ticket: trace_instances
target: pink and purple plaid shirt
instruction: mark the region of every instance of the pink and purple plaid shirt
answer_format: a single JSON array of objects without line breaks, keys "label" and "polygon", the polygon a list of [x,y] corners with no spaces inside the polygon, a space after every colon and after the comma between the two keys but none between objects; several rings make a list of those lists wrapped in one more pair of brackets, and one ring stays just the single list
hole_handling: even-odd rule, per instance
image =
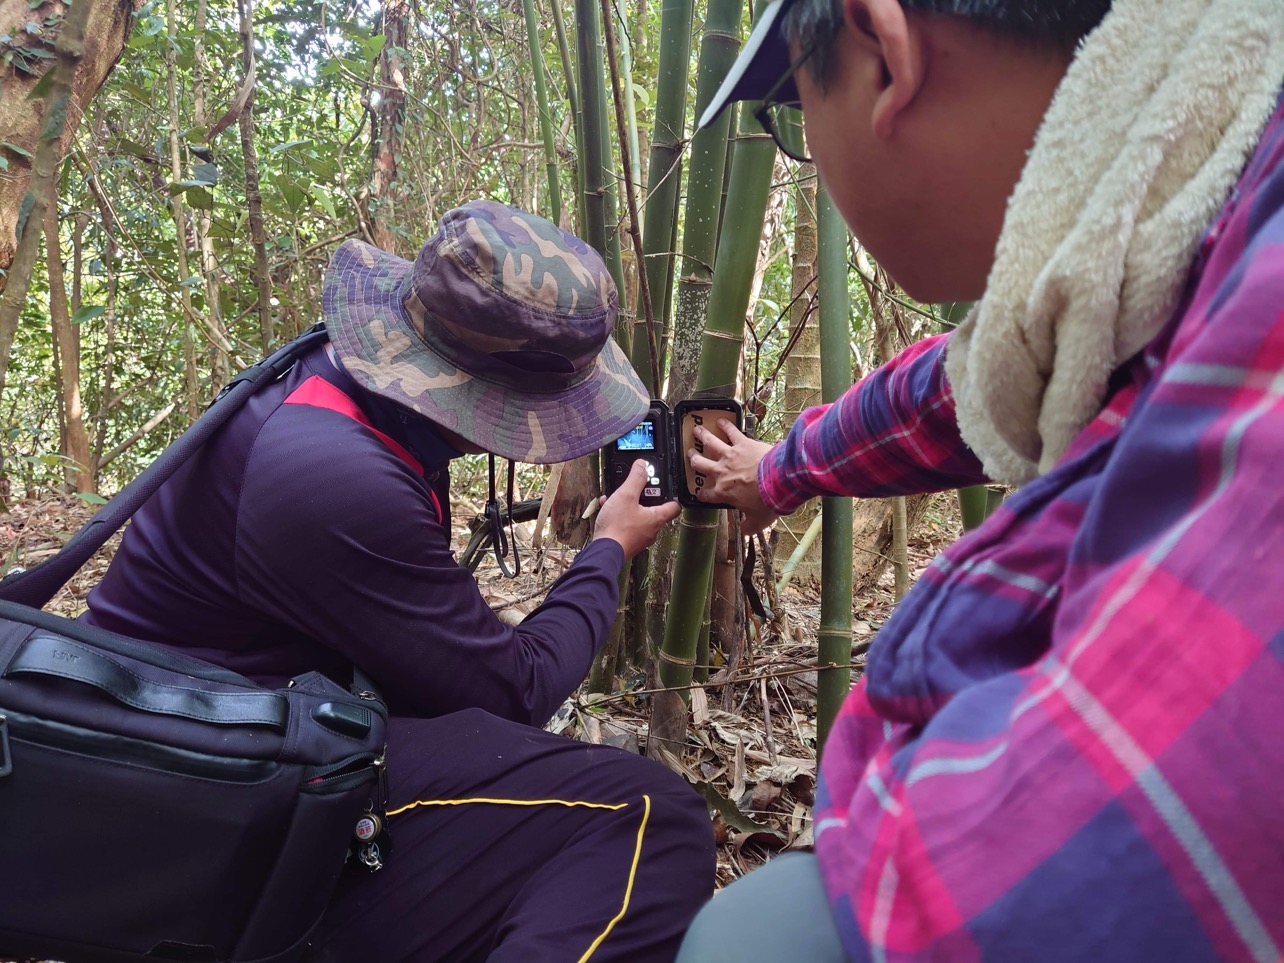
[{"label": "pink and purple plaid shirt", "polygon": [[[844,945],[853,960],[985,960],[1092,961],[1280,960],[1284,949],[1284,111],[1278,109],[1241,181],[1202,245],[1182,306],[1162,335],[1116,376],[1114,395],[1053,470],[1020,489],[985,523],[939,556],[878,635],[865,675],[838,717],[823,760],[815,827],[818,853]],[[780,513],[819,493],[876,496],[949,488],[982,480],[979,464],[960,442],[942,362],[947,338],[915,344],[830,407],[810,410],[759,471],[763,497]]]}]

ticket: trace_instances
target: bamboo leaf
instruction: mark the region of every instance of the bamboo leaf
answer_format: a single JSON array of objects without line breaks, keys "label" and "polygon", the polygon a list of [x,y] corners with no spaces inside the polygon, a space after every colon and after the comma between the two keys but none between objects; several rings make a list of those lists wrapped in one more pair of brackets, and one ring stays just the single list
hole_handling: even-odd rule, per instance
[{"label": "bamboo leaf", "polygon": [[733,801],[724,796],[710,783],[701,781],[694,786],[704,798],[711,809],[718,814],[727,825],[740,832],[765,833],[775,837],[783,842],[788,838],[784,833],[767,825],[758,823],[740,811]]}]

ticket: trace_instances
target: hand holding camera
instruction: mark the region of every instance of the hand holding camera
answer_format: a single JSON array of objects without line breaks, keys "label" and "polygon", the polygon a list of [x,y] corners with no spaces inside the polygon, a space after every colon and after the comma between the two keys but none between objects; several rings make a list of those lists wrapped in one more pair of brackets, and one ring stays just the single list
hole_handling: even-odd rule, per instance
[{"label": "hand holding camera", "polygon": [[646,419],[634,429],[605,448],[602,454],[603,490],[611,494],[621,486],[635,461],[642,460],[648,472],[640,497],[643,505],[662,505],[676,498],[683,507],[737,507],[716,502],[701,493],[706,484],[705,474],[687,460],[686,453],[691,450],[702,451],[703,443],[695,433],[719,423],[738,429],[742,416],[741,404],[729,398],[707,397],[680,402],[672,412],[663,401],[653,400]]},{"label": "hand holding camera", "polygon": [[631,466],[618,488],[608,497],[604,497],[602,507],[597,516],[593,539],[610,538],[621,544],[626,558],[631,558],[654,542],[661,528],[679,515],[681,506],[673,500],[656,505],[645,504],[643,491],[649,484],[651,477],[645,458],[638,458]]}]

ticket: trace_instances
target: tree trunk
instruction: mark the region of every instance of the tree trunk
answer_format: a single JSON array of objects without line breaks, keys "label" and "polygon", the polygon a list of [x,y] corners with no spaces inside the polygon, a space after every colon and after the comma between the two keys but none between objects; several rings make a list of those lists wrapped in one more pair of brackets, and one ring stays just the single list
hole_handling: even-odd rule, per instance
[{"label": "tree trunk", "polygon": [[396,223],[396,183],[399,163],[403,147],[406,109],[405,60],[411,11],[409,0],[385,0],[383,7],[383,33],[385,38],[379,61],[379,99],[375,109],[374,154],[368,197],[370,225],[375,246],[391,253],[398,253],[398,240],[392,226]]},{"label": "tree trunk", "polygon": [[[106,292],[103,319],[105,341],[101,363],[102,376],[97,405],[95,435],[93,450],[95,454],[95,477],[99,474],[103,466],[103,453],[106,449],[108,422],[106,412],[113,401],[116,358],[116,328],[118,287],[116,224],[110,205],[98,185],[96,174],[78,167],[83,173],[97,207],[103,238],[102,257],[103,269],[106,275]],[[100,110],[95,119],[95,131],[102,132],[103,118]]]},{"label": "tree trunk", "polygon": [[[632,83],[628,80],[628,89],[624,90],[617,64],[618,57],[615,41],[614,18],[610,0],[601,0],[606,44],[620,151],[626,207],[628,214],[628,228],[635,260],[639,312],[645,320],[645,331],[639,332],[631,328],[623,336],[632,343],[633,363],[640,378],[649,385],[651,398],[659,397],[662,389],[658,349],[658,327],[655,320],[650,271],[642,266],[647,256],[643,247],[635,190],[636,183],[629,160],[630,142],[625,94],[632,103]],[[645,355],[645,366],[638,369],[638,336],[650,342]],[[630,303],[628,293],[621,289],[619,296],[622,303]]]},{"label": "tree trunk", "polygon": [[[852,536],[853,556],[853,595],[858,597],[872,590],[886,567],[894,562],[894,512],[892,499],[857,499],[853,506],[853,532]],[[931,495],[905,496],[905,531],[910,532],[922,521]]]},{"label": "tree trunk", "polygon": [[46,209],[44,223],[50,302],[51,325],[60,361],[60,394],[63,423],[61,451],[69,460],[65,470],[67,484],[74,492],[94,492],[95,484],[89,440],[85,425],[80,388],[79,348],[71,319],[62,261],[57,205],[52,203]]},{"label": "tree trunk", "polygon": [[[175,229],[176,266],[180,285],[184,322],[184,367],[186,414],[190,422],[199,417],[201,397],[200,369],[197,345],[197,333],[189,280],[187,215],[182,193],[177,193],[171,199],[171,208]],[[171,182],[177,183],[182,180],[182,161],[180,135],[181,128],[178,104],[177,44],[177,0],[169,0],[167,10],[169,44],[166,57],[167,69],[170,169]]]},{"label": "tree trunk", "polygon": [[[0,126],[4,141],[21,149],[0,148],[0,154],[9,163],[0,182],[0,271],[9,271],[16,249],[15,230],[19,209],[32,173],[32,161],[46,116],[46,99],[28,97],[45,72],[47,59],[17,55],[11,65],[0,70]],[[141,0],[83,0],[88,6],[83,38],[84,50],[71,81],[71,105],[67,124],[60,138],[56,157],[61,158],[69,148],[80,117],[120,57]],[[0,0],[0,35],[18,39],[11,49],[38,49],[46,53],[52,49],[59,29],[42,27],[47,18],[65,15],[68,6],[56,0],[40,3],[33,8],[28,0]],[[7,279],[0,274],[0,292]]]},{"label": "tree trunk", "polygon": [[713,569],[710,608],[710,648],[718,647],[729,656],[741,640],[744,630],[743,588],[740,579],[741,561],[739,548],[741,543],[738,518],[735,512],[720,512]]},{"label": "tree trunk", "polygon": [[[718,236],[731,111],[724,111],[713,125],[694,134],[691,142],[680,277],[674,309],[666,399],[671,406],[689,397],[694,389],[700,354],[700,342],[706,324]],[[715,93],[737,53],[742,0],[711,0],[704,26],[696,92],[695,115],[699,117]],[[663,530],[651,550],[650,595],[654,601],[647,606],[647,637],[655,646],[663,636],[672,581],[673,561],[677,538],[673,526]]]},{"label": "tree trunk", "polygon": [[[49,88],[43,97],[29,98],[46,72],[23,60],[34,73],[18,69],[17,62],[0,72],[0,128],[11,147],[0,148],[0,154],[8,163],[6,176],[0,179],[0,271],[6,272],[0,279],[0,392],[4,386],[9,356],[34,264],[46,205],[52,200],[50,188],[58,165],[68,148],[81,112],[119,58],[135,7],[130,4],[90,3],[75,7],[51,36],[40,26],[35,35],[25,28],[66,12],[64,4],[50,3],[33,8],[22,0],[0,0],[0,33],[22,37],[27,45],[40,43],[44,54],[51,45],[55,53]],[[28,223],[32,230],[24,239],[19,230],[21,223]]]},{"label": "tree trunk", "polygon": [[[245,177],[248,224],[254,256],[253,278],[257,292],[257,311],[259,319],[260,347],[264,355],[270,353],[274,340],[274,330],[272,306],[273,286],[266,250],[266,238],[254,126],[256,87],[252,86],[238,121],[238,126]],[[243,83],[251,83],[256,71],[255,64],[253,23],[254,13],[252,0],[241,0],[240,7],[239,32],[242,45],[242,62],[245,75]]]},{"label": "tree trunk", "polygon": [[575,147],[575,168],[572,182],[575,186],[576,206],[574,233],[587,239],[584,204],[584,172],[585,146],[583,132],[583,121],[582,102],[578,92],[570,49],[561,6],[562,0],[549,0],[559,54],[569,112],[573,128]]},{"label": "tree trunk", "polygon": [[[224,385],[230,378],[230,346],[222,313],[218,263],[214,250],[214,243],[211,231],[213,220],[211,209],[196,209],[195,228],[199,263],[207,306],[207,314],[216,346],[213,373],[214,384]],[[208,130],[205,81],[207,67],[204,38],[207,27],[207,0],[197,0],[193,41],[192,83],[193,87],[193,117],[197,130]],[[207,151],[201,159],[206,163],[212,164],[211,156]]]},{"label": "tree trunk", "polygon": [[573,548],[580,548],[587,543],[592,523],[582,517],[590,502],[600,494],[600,483],[596,466],[597,460],[596,455],[588,455],[565,463],[550,515],[552,533],[560,542]]}]

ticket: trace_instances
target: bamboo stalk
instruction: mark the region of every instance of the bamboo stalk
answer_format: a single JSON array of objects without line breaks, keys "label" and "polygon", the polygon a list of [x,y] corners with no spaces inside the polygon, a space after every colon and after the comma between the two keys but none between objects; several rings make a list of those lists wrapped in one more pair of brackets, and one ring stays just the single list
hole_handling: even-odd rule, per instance
[{"label": "bamboo stalk", "polygon": [[[666,290],[665,276],[673,271],[673,258],[669,247],[679,183],[678,169],[681,163],[687,99],[691,36],[694,7],[693,0],[666,0],[662,5],[658,71],[655,105],[655,121],[651,143],[643,236],[647,252],[639,273],[647,278],[643,291],[660,293]],[[631,358],[637,371],[646,371],[659,367],[658,338],[653,336],[646,339],[635,338]],[[656,319],[644,301],[639,312],[639,322],[653,327]]]},{"label": "bamboo stalk", "polygon": [[586,238],[586,222],[583,200],[585,192],[584,171],[584,149],[582,104],[578,92],[561,5],[562,0],[549,0],[562,68],[567,100],[573,127],[576,150],[575,190],[576,204],[576,230],[579,235]]},{"label": "bamboo stalk", "polygon": [[[717,243],[732,110],[727,110],[710,127],[695,134],[691,143],[680,277],[674,315],[668,397],[671,403],[687,398],[693,389],[699,360],[700,340],[707,317]],[[696,98],[696,116],[705,110],[739,50],[738,30],[743,0],[710,0],[702,40]]]},{"label": "bamboo stalk", "polygon": [[[582,200],[584,239],[605,258],[607,251],[605,162],[603,154],[602,109],[603,84],[601,70],[594,72],[594,65],[600,65],[600,58],[597,54],[599,40],[597,4],[592,0],[576,0],[576,45],[582,119],[581,165],[583,182]],[[617,287],[622,288],[621,280],[617,279]]]},{"label": "bamboo stalk", "polygon": [[776,589],[777,596],[782,595],[791,580],[796,569],[811,548],[815,540],[821,534],[823,514],[817,513],[802,536],[798,541],[783,568]]},{"label": "bamboo stalk", "polygon": [[[818,666],[834,666],[817,672],[817,738],[819,754],[851,684],[852,602],[852,498],[828,497],[822,499],[821,613],[818,634]],[[822,385],[822,400],[834,402],[852,383],[848,346],[850,335],[850,306],[847,288],[847,228],[823,186],[817,193],[818,248],[817,266],[819,283]]]},{"label": "bamboo stalk", "polygon": [[[775,155],[775,144],[754,117],[752,106],[742,110],[730,180],[724,230],[718,247],[717,262],[696,385],[697,389],[726,390],[735,384],[743,341],[743,327],[757,255],[756,245],[744,243],[746,238],[759,238],[763,229]],[[674,577],[674,590],[661,653],[660,678],[664,685],[680,688],[689,684],[704,603],[702,595],[712,566],[717,509],[686,509],[682,515]]]},{"label": "bamboo stalk", "polygon": [[621,259],[609,119],[605,88],[601,28],[598,6],[591,0],[576,0],[578,62],[584,134],[582,163],[585,167],[585,205],[586,237],[603,256],[621,297],[621,309],[615,338],[627,353],[632,332],[623,305],[625,287]]},{"label": "bamboo stalk", "polygon": [[562,204],[552,119],[550,111],[544,62],[533,0],[523,0],[523,9],[526,23],[532,70],[534,74],[536,101],[545,155],[546,174],[549,193],[549,209],[552,215],[551,220],[560,226],[562,213]]},{"label": "bamboo stalk", "polygon": [[[691,395],[699,362],[700,341],[707,317],[722,202],[731,114],[729,109],[710,128],[697,132],[692,139],[684,220],[682,269],[674,308],[671,342],[669,349],[669,379],[666,397],[671,405]],[[739,26],[743,0],[710,0],[702,41],[696,93],[696,116],[700,114],[711,100],[739,50]],[[650,576],[648,583],[657,598],[669,599],[677,539],[672,528],[666,528],[650,551]],[[659,641],[664,635],[664,611],[661,605],[648,605],[648,638]],[[676,232],[676,216],[671,229]]]},{"label": "bamboo stalk", "polygon": [[[611,0],[601,0],[608,63],[610,67],[616,122],[622,158],[628,158],[629,142],[617,60]],[[647,372],[651,378],[651,397],[658,398],[663,381],[660,374],[657,335],[650,292],[649,271],[639,268],[638,274],[640,298],[649,349],[646,353],[649,368],[636,368],[640,372]],[[626,201],[629,214],[629,231],[639,265],[645,261],[643,242],[640,232],[634,180],[629,162],[623,163]],[[634,357],[637,353],[635,344]]]}]

